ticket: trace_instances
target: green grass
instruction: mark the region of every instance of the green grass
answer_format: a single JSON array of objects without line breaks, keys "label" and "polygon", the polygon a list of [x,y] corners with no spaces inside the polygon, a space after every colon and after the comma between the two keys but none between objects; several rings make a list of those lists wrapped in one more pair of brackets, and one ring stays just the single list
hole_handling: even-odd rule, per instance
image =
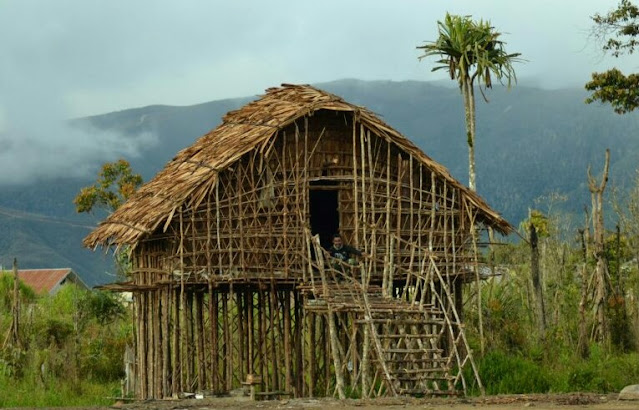
[{"label": "green grass", "polygon": [[[477,360],[480,376],[488,394],[560,393],[577,392],[585,392],[606,393],[619,391],[627,385],[636,383],[639,378],[639,353],[605,353],[596,344],[591,349],[591,356],[584,361],[571,352],[557,352],[544,359],[537,356],[528,356],[500,351],[492,351]],[[470,393],[479,394],[478,389],[474,385]]]},{"label": "green grass", "polygon": [[10,379],[6,377],[0,377],[0,407],[42,407],[65,406],[78,406],[111,405],[115,401],[106,397],[119,396],[119,383],[115,382],[99,384],[88,381],[82,382],[79,386],[75,386],[70,383],[59,380],[49,386],[44,387],[30,378],[26,378],[19,380]]}]

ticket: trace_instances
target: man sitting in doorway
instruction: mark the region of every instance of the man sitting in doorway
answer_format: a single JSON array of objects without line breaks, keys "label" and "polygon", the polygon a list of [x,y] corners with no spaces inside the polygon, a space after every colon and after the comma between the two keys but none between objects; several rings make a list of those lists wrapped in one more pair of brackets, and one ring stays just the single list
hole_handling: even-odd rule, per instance
[{"label": "man sitting in doorway", "polygon": [[[332,236],[332,245],[328,250],[331,257],[344,263],[352,265],[356,265],[356,260],[353,256],[366,256],[366,254],[355,248],[345,244],[344,243],[340,234],[337,233]],[[342,270],[343,265],[336,261],[332,265],[334,269],[338,270]]]}]

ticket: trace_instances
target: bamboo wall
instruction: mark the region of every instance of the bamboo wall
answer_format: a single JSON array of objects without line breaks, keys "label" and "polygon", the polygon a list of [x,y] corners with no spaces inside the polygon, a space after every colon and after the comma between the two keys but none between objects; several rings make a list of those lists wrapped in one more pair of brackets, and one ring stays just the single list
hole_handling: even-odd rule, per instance
[{"label": "bamboo wall", "polygon": [[[309,294],[302,289],[309,282],[308,245],[304,231],[309,222],[309,190],[325,184],[339,192],[339,227],[345,241],[370,254],[370,281],[398,296],[416,292],[411,273],[434,260],[461,302],[460,284],[476,276],[475,211],[462,195],[420,162],[362,126],[351,112],[319,111],[282,129],[269,144],[250,152],[221,173],[202,204],[187,203],[176,210],[165,230],[138,244],[133,252],[135,292],[137,365],[137,395],[141,398],[158,398],[196,391],[223,392],[238,387],[251,373],[262,377],[259,387],[262,392],[283,392],[296,396],[332,395],[334,391],[326,317],[304,310]],[[343,335],[356,343],[361,336],[354,319],[344,315],[339,319],[355,333]]]}]

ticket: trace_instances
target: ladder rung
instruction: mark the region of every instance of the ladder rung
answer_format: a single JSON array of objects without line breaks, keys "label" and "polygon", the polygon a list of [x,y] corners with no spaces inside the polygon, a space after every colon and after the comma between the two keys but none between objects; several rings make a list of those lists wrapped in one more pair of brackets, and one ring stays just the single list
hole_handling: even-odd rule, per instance
[{"label": "ladder rung", "polygon": [[377,336],[381,339],[404,339],[402,338],[411,339],[425,339],[436,338],[440,336],[439,332],[436,334],[382,334]]},{"label": "ladder rung", "polygon": [[393,369],[390,373],[397,374],[418,374],[435,373],[442,372],[447,373],[451,370],[447,367],[430,367],[432,368],[410,369],[401,368],[399,369]]},{"label": "ladder rung", "polygon": [[[402,363],[400,362],[407,363],[448,363],[450,358],[393,358],[391,359],[385,359],[384,362],[391,363]],[[379,362],[378,358],[373,358],[372,361]]]},{"label": "ladder rung", "polygon": [[391,374],[391,378],[398,381],[420,381],[424,380],[441,381],[449,381],[454,380],[454,377],[449,376],[443,377],[422,375],[406,376],[395,376]]},{"label": "ladder rung", "polygon": [[385,324],[385,323],[392,324],[413,324],[417,325],[421,324],[426,325],[445,325],[445,320],[435,320],[431,319],[425,320],[401,320],[390,318],[383,318],[385,319],[377,318],[373,318],[369,320],[362,319],[355,321],[358,323],[366,323],[370,321],[374,323],[378,323]]},{"label": "ladder rung", "polygon": [[417,353],[415,354],[434,353],[432,352],[437,353],[443,352],[443,349],[435,348],[429,348],[407,349],[395,348],[391,348],[389,349],[383,349],[383,352],[387,353],[412,354]]}]

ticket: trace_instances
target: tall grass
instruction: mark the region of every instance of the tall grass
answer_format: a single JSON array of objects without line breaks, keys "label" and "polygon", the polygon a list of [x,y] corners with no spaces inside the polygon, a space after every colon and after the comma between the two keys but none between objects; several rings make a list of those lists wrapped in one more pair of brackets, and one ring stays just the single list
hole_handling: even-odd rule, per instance
[{"label": "tall grass", "polygon": [[[54,296],[36,297],[21,289],[22,307],[21,311],[20,344],[0,350],[0,407],[40,407],[106,405],[113,403],[112,397],[120,396],[120,380],[123,376],[122,359],[126,344],[131,342],[132,329],[124,308],[111,294],[84,291],[71,286],[65,286]],[[11,320],[10,301],[3,300],[0,294],[0,334],[5,335]],[[0,274],[0,287],[8,280]]]}]

